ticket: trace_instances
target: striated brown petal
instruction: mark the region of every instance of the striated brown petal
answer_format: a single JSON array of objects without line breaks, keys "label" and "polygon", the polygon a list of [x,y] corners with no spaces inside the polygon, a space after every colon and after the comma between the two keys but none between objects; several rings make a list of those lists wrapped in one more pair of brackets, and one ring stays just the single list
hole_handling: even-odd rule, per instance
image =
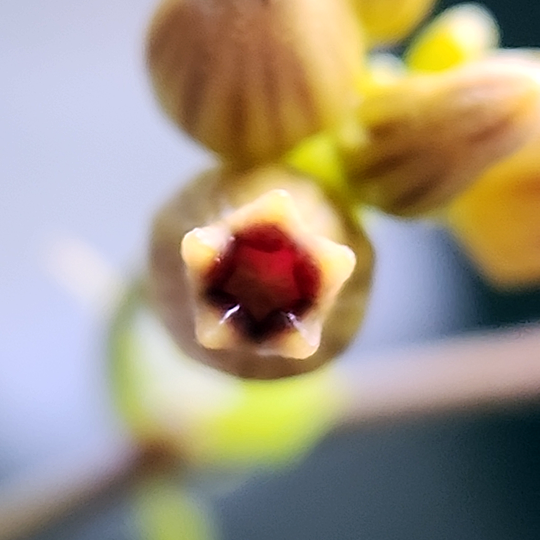
[{"label": "striated brown petal", "polygon": [[338,124],[352,109],[355,103],[355,85],[361,66],[362,45],[359,25],[347,0],[269,0],[264,2],[248,0],[164,0],[156,12],[148,33],[147,61],[157,98],[167,114],[190,135],[229,161],[242,165],[269,161],[282,155],[307,136]]},{"label": "striated brown petal", "polygon": [[238,376],[260,378],[277,378],[310,371],[330,361],[347,346],[356,333],[365,311],[373,264],[371,247],[347,205],[334,202],[310,179],[280,167],[268,167],[240,173],[225,169],[218,169],[202,176],[167,203],[157,215],[153,229],[150,257],[150,288],[156,310],[178,345],[193,358]]},{"label": "striated brown petal", "polygon": [[343,151],[350,182],[359,199],[396,215],[417,215],[439,208],[465,189],[486,169],[522,147],[540,128],[540,64],[514,63],[492,58],[484,61],[440,74],[410,77],[399,81],[366,100],[360,110],[359,119],[365,126],[367,134],[365,143],[358,147]]}]

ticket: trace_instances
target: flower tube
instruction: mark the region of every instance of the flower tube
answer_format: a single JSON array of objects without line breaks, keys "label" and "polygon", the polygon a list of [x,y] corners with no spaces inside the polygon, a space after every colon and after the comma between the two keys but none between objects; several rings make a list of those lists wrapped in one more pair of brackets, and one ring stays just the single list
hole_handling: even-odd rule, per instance
[{"label": "flower tube", "polygon": [[157,311],[177,343],[191,357],[238,376],[246,378],[278,378],[310,371],[335,358],[354,337],[364,314],[372,271],[372,253],[370,245],[343,199],[334,198],[309,179],[283,167],[274,166],[245,172],[219,168],[203,175],[165,205],[159,212],[154,222],[150,255],[150,291]]}]

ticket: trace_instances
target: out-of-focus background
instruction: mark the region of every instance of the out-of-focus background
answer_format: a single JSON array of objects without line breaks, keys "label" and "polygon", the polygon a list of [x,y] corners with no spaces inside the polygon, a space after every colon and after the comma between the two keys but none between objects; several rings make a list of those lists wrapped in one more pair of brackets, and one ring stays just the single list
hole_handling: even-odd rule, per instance
[{"label": "out-of-focus background", "polygon": [[[145,73],[142,50],[144,30],[155,3],[151,0],[72,2],[65,0],[2,0],[0,12],[0,494],[3,488],[59,459],[71,462],[115,443],[122,428],[110,401],[104,343],[107,323],[102,291],[93,289],[87,270],[99,271],[102,259],[120,281],[127,281],[143,267],[148,227],[154,209],[182,183],[211,162],[211,158],[172,127],[155,105]],[[540,539],[540,415],[535,410],[470,418],[449,418],[375,428],[328,438],[299,468],[277,477],[253,478],[243,489],[212,501],[225,539],[405,539]],[[483,284],[446,234],[428,224],[379,221],[372,229],[379,256],[374,290],[367,323],[350,357],[361,358],[362,353],[468,332],[478,328],[534,320],[540,316],[540,295],[536,290],[516,295],[496,293]],[[42,533],[39,539],[132,539],[129,507],[119,492],[104,503]],[[532,0],[494,1],[485,2],[501,23],[505,46],[540,45],[540,5]],[[439,9],[456,2],[440,2]],[[66,260],[67,250],[76,256]]]}]

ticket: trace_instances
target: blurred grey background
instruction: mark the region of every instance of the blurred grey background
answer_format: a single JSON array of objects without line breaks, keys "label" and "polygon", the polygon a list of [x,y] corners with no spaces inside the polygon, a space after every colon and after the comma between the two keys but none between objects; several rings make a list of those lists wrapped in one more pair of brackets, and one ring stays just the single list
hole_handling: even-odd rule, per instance
[{"label": "blurred grey background", "polygon": [[[142,50],[144,29],[155,3],[151,0],[74,2],[63,0],[1,0],[0,17],[0,488],[60,457],[68,461],[112,443],[121,427],[110,403],[106,381],[105,339],[107,322],[98,297],[81,298],[60,283],[62,264],[57,262],[65,245],[88,245],[125,281],[143,267],[148,226],[154,209],[183,182],[210,163],[212,159],[169,124],[155,105],[145,73]],[[440,539],[503,540],[540,539],[540,418],[536,410],[493,417],[451,418],[337,435],[327,440],[300,468],[280,478],[255,478],[239,493],[213,501],[226,539]],[[429,225],[381,220],[372,230],[379,254],[376,279],[368,320],[350,358],[361,359],[361,353],[514,322],[536,320],[540,315],[538,291],[529,291],[519,295],[497,294],[482,283],[446,235]],[[42,538],[89,539],[130,538],[122,493],[115,493],[110,500],[43,533]],[[485,2],[500,19],[505,46],[540,44],[540,6],[534,0],[507,2]],[[79,261],[84,276],[85,258]]]}]

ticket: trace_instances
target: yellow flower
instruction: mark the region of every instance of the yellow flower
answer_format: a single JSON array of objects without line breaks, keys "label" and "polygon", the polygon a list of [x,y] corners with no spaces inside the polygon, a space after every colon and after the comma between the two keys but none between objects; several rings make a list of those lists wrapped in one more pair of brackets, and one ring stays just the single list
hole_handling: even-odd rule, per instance
[{"label": "yellow flower", "polygon": [[445,11],[428,24],[413,41],[405,54],[405,62],[408,68],[415,71],[425,71],[429,72],[445,70],[472,61],[479,60],[489,51],[495,49],[499,43],[499,31],[498,26],[491,13],[484,8],[476,4],[460,4]]},{"label": "yellow flower", "polygon": [[[307,174],[311,187],[320,184],[345,209],[370,205],[400,216],[415,216],[440,212],[488,277],[497,283],[522,285],[540,281],[540,179],[540,60],[523,52],[511,54],[498,50],[498,28],[488,11],[468,3],[446,11],[417,34],[402,59],[380,49],[366,57],[360,37],[364,32],[371,47],[394,43],[409,34],[431,10],[434,0],[353,0],[363,29],[349,17],[347,24],[326,20],[336,6],[329,2],[298,1],[255,6],[227,1],[224,10],[212,11],[214,36],[229,42],[226,67],[221,66],[224,52],[183,18],[186,13],[202,24],[207,22],[203,4],[181,0],[168,0],[164,5],[179,14],[189,32],[180,36],[159,17],[155,20],[149,46],[150,67],[162,102],[180,125],[233,166],[239,193],[249,193],[263,166],[280,160]],[[295,378],[276,381],[242,381],[199,364],[176,344],[145,308],[131,306],[127,318],[120,317],[113,344],[117,394],[120,406],[136,434],[143,440],[164,442],[190,463],[220,465],[277,464],[300,455],[329,429],[341,405],[331,369],[327,368]],[[261,25],[246,24],[234,35],[222,28],[224,14],[237,22],[258,20]],[[234,183],[230,183],[202,201],[203,206],[221,200]],[[191,186],[203,198],[212,181],[209,177]],[[185,204],[175,227],[194,214],[194,204]],[[229,73],[229,62],[242,76],[216,77],[210,66],[220,66],[219,74]],[[330,335],[347,331],[346,318],[338,317]],[[206,233],[212,220],[208,216],[190,227]],[[171,241],[172,252],[179,261],[181,235]],[[192,63],[192,49],[209,63]],[[364,239],[356,224],[351,229],[359,243]],[[279,61],[296,61],[282,72]],[[197,256],[204,252],[204,243],[195,245]],[[218,344],[221,351],[231,341],[223,338]],[[360,303],[355,296],[347,295],[357,309]],[[248,39],[261,46],[245,48]],[[212,349],[197,337],[200,348]],[[185,330],[185,321],[172,317]],[[340,17],[351,7],[343,4]],[[318,222],[322,213],[311,211]],[[233,204],[226,208],[233,219]],[[230,358],[238,359],[234,346]],[[183,255],[191,253],[185,243]],[[370,255],[359,259],[371,263]],[[164,286],[169,297],[173,288]]]},{"label": "yellow flower", "polygon": [[[514,151],[497,156],[495,161],[475,177],[468,188],[451,201],[444,215],[447,225],[485,277],[495,286],[503,288],[523,288],[540,284],[540,222],[538,215],[540,203],[540,109],[533,99],[528,115],[531,120],[528,133]],[[409,69],[419,71],[439,71],[476,59],[488,56],[492,63],[526,66],[532,80],[540,81],[540,54],[530,51],[498,51],[493,55],[488,55],[497,45],[499,37],[496,23],[485,9],[472,5],[460,5],[446,11],[429,25],[416,39],[405,54],[405,63]]]},{"label": "yellow flower", "polygon": [[371,45],[392,44],[407,36],[430,12],[436,0],[352,0]]},{"label": "yellow flower", "polygon": [[539,285],[540,279],[540,135],[538,135],[521,150],[491,168],[477,180],[473,186],[451,204],[447,212],[448,225],[462,243],[483,274],[496,285],[502,287],[523,287]]}]

